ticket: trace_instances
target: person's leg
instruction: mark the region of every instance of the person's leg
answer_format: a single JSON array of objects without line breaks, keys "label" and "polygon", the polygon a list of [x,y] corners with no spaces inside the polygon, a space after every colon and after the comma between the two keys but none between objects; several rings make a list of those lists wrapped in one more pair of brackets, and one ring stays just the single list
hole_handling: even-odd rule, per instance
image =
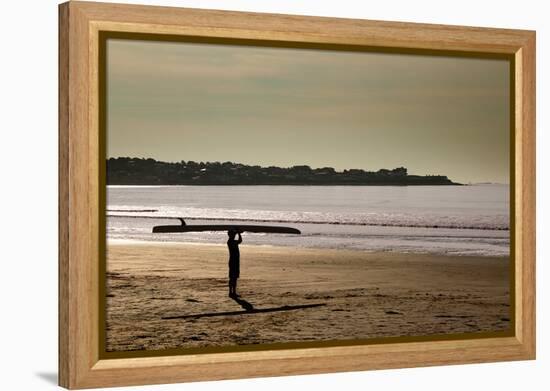
[{"label": "person's leg", "polygon": [[231,277],[229,280],[229,296],[234,296],[236,293],[236,282],[235,278]]}]

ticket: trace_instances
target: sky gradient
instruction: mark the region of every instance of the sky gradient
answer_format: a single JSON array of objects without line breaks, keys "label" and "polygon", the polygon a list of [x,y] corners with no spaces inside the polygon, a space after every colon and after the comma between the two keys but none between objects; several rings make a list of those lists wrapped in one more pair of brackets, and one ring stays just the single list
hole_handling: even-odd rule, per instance
[{"label": "sky gradient", "polygon": [[109,39],[107,46],[107,157],[149,157],[165,161],[229,161],[262,166],[276,165],[285,167],[305,164],[315,167],[331,166],[339,170],[354,168],[373,170],[406,166],[411,174],[441,174],[459,182],[509,182],[509,62],[501,60],[372,53],[342,52],[315,50],[121,40]]}]

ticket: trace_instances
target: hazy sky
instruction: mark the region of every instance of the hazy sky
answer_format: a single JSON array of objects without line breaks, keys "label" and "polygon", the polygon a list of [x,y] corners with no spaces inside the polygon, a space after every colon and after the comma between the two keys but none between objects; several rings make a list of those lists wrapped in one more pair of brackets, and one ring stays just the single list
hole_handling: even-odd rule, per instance
[{"label": "hazy sky", "polygon": [[108,157],[149,157],[166,161],[230,161],[248,164],[287,166],[305,164],[315,167],[333,166],[337,169],[356,168],[371,170],[404,166],[413,174],[443,174],[458,182],[509,182],[509,62],[501,60],[367,53],[336,52],[315,50],[119,40],[110,39],[107,48],[108,111],[107,142]]}]

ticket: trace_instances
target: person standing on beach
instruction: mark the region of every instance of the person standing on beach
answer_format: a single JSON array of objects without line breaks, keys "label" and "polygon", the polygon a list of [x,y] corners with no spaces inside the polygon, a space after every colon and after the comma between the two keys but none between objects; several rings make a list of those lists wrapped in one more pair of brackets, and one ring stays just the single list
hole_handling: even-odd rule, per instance
[{"label": "person standing on beach", "polygon": [[[229,251],[229,297],[237,297],[237,291],[236,293],[237,284],[237,280],[240,275],[240,258],[239,245],[242,241],[241,233],[231,230],[227,232],[229,237],[227,244]],[[238,235],[238,239],[234,240],[236,235]]]}]

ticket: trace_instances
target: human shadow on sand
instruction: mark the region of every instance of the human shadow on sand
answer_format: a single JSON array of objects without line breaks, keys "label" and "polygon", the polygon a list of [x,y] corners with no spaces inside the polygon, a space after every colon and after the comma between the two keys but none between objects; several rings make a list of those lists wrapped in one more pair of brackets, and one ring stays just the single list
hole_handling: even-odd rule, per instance
[{"label": "human shadow on sand", "polygon": [[243,310],[248,311],[253,311],[255,310],[252,304],[244,299],[237,295],[233,295],[235,296],[230,296],[233,300],[243,308]]},{"label": "human shadow on sand", "polygon": [[259,309],[255,308],[251,303],[238,296],[230,297],[244,309],[241,311],[233,311],[221,312],[203,313],[186,315],[162,317],[163,320],[176,319],[196,319],[206,317],[229,316],[244,315],[261,313],[265,313],[287,311],[297,310],[317,307],[326,306],[326,303],[309,304],[301,305],[295,305],[291,306],[287,305],[283,306]]}]

